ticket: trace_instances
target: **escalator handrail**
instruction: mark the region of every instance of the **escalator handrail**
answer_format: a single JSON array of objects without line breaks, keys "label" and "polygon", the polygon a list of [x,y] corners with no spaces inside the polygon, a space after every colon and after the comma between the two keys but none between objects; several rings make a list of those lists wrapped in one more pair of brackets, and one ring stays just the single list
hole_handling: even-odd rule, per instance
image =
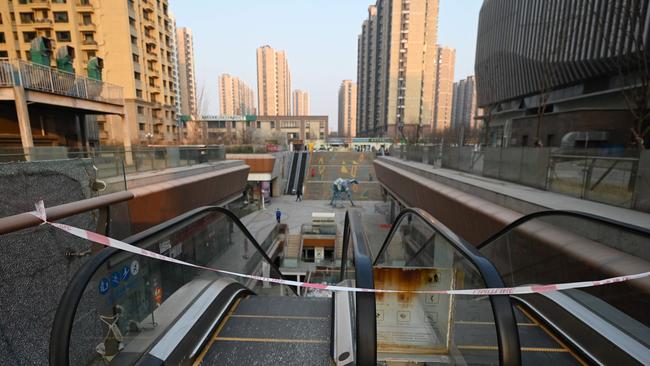
[{"label": "escalator handrail", "polygon": [[[69,365],[69,353],[70,339],[77,309],[85,291],[93,276],[112,256],[123,251],[115,248],[105,248],[96,254],[75,273],[61,298],[59,305],[56,312],[50,337],[49,353],[50,365]],[[140,242],[174,226],[191,220],[197,216],[212,212],[222,213],[231,219],[235,224],[241,230],[252,245],[259,252],[275,274],[282,278],[282,274],[277,266],[268,256],[257,241],[237,216],[226,208],[215,206],[207,206],[193,210],[139,233],[122,240],[127,243],[135,245]],[[293,291],[297,296],[296,288],[290,286]]]},{"label": "escalator handrail", "polygon": [[615,228],[620,230],[624,230],[650,239],[650,229],[618,221],[608,218],[589,213],[569,210],[544,210],[525,215],[509,224],[479,244],[476,248],[479,250],[492,243],[528,222],[535,219],[552,216],[566,216],[579,218],[594,222]]},{"label": "escalator handrail", "polygon": [[[427,212],[418,208],[406,208],[399,213],[372,265],[378,265],[378,260],[382,257],[401,223],[409,215],[415,215],[432,228],[436,233],[441,235],[478,270],[487,288],[501,288],[505,287],[503,280],[493,263],[482,255],[476,248],[457,235]],[[505,295],[490,296],[496,330],[499,353],[500,365],[521,365],[521,359],[519,335],[513,308],[509,296]]]},{"label": "escalator handrail", "polygon": [[[355,271],[355,287],[374,289],[374,283],[372,261],[367,239],[361,223],[360,211],[346,211],[344,224],[343,243],[341,263],[340,281],[344,280],[347,268],[347,256],[351,238],[353,253],[353,259]],[[375,293],[355,292],[355,338],[356,348],[355,359],[357,365],[377,365],[377,355],[376,306]]]}]

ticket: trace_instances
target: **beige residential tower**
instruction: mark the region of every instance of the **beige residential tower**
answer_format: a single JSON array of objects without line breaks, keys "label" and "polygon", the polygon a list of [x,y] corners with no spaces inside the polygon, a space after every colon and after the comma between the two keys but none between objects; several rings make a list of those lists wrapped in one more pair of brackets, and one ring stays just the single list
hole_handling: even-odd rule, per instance
[{"label": "beige residential tower", "polygon": [[349,80],[343,80],[339,88],[338,103],[338,136],[351,138],[356,137],[357,119],[357,84]]},{"label": "beige residential tower", "polygon": [[[87,60],[96,56],[103,59],[103,81],[123,87],[125,102],[125,119],[129,126],[128,133],[133,143],[172,143],[178,141],[177,130],[176,102],[178,85],[174,71],[174,60],[175,38],[167,0],[139,0],[115,2],[109,6],[96,0],[81,0],[77,1],[0,1],[0,41],[0,58],[29,60],[30,41],[39,35],[52,39],[55,52],[62,46],[70,46],[74,48],[76,56],[73,63],[76,73],[86,75]],[[98,119],[100,140],[103,145],[121,145],[125,136],[121,117],[104,117]]]},{"label": "beige residential tower", "polygon": [[292,103],[292,115],[297,116],[306,116],[310,115],[310,96],[308,92],[300,90],[294,90],[292,97],[293,102]]},{"label": "beige residential tower", "polygon": [[179,85],[180,93],[181,115],[195,116],[202,112],[198,110],[196,78],[194,55],[193,38],[191,30],[187,28],[178,28],[176,33],[178,48]]},{"label": "beige residential tower", "polygon": [[258,115],[289,115],[291,111],[291,82],[290,73],[286,56],[285,51],[277,51],[267,45],[257,48],[257,77],[258,99]]},{"label": "beige residential tower", "polygon": [[439,6],[439,0],[402,1],[398,0],[377,0],[376,4],[369,7],[368,19],[362,24],[362,31],[358,41],[358,65],[357,136],[374,136],[407,137],[412,140],[427,134],[434,119],[437,69],[437,30]]},{"label": "beige residential tower", "polygon": [[219,76],[220,115],[225,116],[231,116],[256,115],[256,109],[254,106],[254,92],[247,84],[237,77],[232,76],[229,74],[223,74]]},{"label": "beige residential tower", "polygon": [[436,90],[434,108],[434,115],[433,122],[431,126],[431,130],[435,135],[447,130],[451,127],[452,117],[453,93],[455,62],[455,49],[443,46],[438,46],[438,61],[436,71]]}]

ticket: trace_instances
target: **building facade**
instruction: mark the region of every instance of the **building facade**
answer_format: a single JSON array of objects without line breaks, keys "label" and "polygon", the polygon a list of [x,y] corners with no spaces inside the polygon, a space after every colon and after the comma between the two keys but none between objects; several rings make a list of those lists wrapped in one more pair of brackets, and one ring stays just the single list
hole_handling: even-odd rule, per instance
[{"label": "building facade", "polygon": [[299,116],[305,116],[310,115],[310,96],[308,92],[300,90],[294,90],[292,96],[292,115]]},{"label": "building facade", "polygon": [[291,77],[285,51],[277,51],[267,45],[257,48],[257,77],[258,99],[258,114],[263,115],[289,115],[291,112]]},{"label": "building facade", "polygon": [[[488,129],[487,144],[503,146],[630,146],[639,143],[634,134],[646,129],[650,121],[642,122],[633,116],[647,114],[648,89],[648,43],[650,39],[650,2],[617,0],[606,1],[578,0],[539,1],[533,0],[485,0],[480,13],[475,70],[476,74],[478,106],[485,109],[485,123]],[[576,136],[583,136],[582,141],[576,141]]]},{"label": "building facade", "polygon": [[39,35],[52,39],[55,52],[64,45],[75,49],[73,64],[76,73],[85,75],[88,60],[95,56],[103,59],[103,81],[121,86],[124,92],[127,129],[123,128],[123,118],[107,117],[97,117],[99,139],[103,145],[122,145],[125,138],[137,143],[172,143],[177,141],[176,95],[178,86],[174,74],[174,33],[167,1],[140,0],[126,1],[106,6],[98,0],[76,1],[0,1],[0,57],[16,58],[22,60],[29,60],[30,41]]},{"label": "building facade", "polygon": [[339,88],[338,101],[338,136],[341,137],[352,138],[356,137],[357,119],[357,84],[349,80],[343,80]]},{"label": "building facade", "polygon": [[358,61],[357,136],[376,136],[405,137],[411,139],[427,134],[434,120],[437,68],[437,32],[439,5],[439,0],[406,1],[390,0],[377,0],[376,4],[369,7],[368,18],[362,25],[362,31],[358,41]]},{"label": "building facade", "polygon": [[439,46],[437,52],[438,61],[436,66],[436,84],[433,122],[429,128],[435,138],[451,128],[452,118],[453,91],[455,64],[455,49],[447,47]]},{"label": "building facade", "polygon": [[194,57],[193,36],[191,30],[183,27],[176,30],[176,37],[178,45],[178,58],[179,80],[179,85],[181,101],[181,114],[187,116],[193,116],[198,115],[196,78]]},{"label": "building facade", "polygon": [[219,80],[220,114],[224,116],[229,116],[256,115],[256,109],[254,105],[254,92],[247,84],[237,77],[232,76],[228,74],[223,74],[219,76]]},{"label": "building facade", "polygon": [[454,84],[451,128],[456,129],[462,127],[470,129],[476,129],[478,126],[476,118],[478,114],[476,95],[476,86],[474,76],[470,76],[455,83]]},{"label": "building facade", "polygon": [[285,144],[291,142],[298,142],[325,140],[329,133],[327,116],[206,116],[201,119],[188,122],[188,128],[191,132],[191,143],[200,144],[265,144],[271,142],[278,144]]}]

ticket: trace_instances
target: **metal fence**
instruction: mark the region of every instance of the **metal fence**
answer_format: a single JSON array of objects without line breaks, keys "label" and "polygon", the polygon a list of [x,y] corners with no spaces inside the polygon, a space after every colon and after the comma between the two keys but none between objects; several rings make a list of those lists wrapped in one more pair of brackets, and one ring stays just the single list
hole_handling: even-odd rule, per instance
[{"label": "metal fence", "polygon": [[650,212],[650,152],[646,151],[640,154],[637,150],[569,150],[557,148],[529,148],[521,147],[505,148],[489,147],[480,149],[469,146],[413,145],[402,147],[399,156],[403,159],[511,182],[571,196],[646,212]]},{"label": "metal fence", "polygon": [[[88,150],[82,149],[72,149],[65,147],[36,147],[29,149],[28,153],[31,161],[41,161],[71,159],[91,159],[97,171],[98,178],[104,179],[114,177],[120,177],[127,174],[161,170],[180,167],[184,167],[225,160],[225,148],[219,145],[203,147],[144,147],[127,150],[116,148],[109,148]],[[0,163],[26,161],[25,152],[22,148],[18,149],[0,148]],[[134,164],[127,164],[127,156]]]},{"label": "metal fence", "polygon": [[16,86],[20,85],[27,89],[40,91],[77,98],[116,104],[124,105],[123,91],[122,87],[101,81],[62,71],[46,66],[36,64],[22,60],[14,60],[10,61],[2,60],[0,63],[0,86]]}]

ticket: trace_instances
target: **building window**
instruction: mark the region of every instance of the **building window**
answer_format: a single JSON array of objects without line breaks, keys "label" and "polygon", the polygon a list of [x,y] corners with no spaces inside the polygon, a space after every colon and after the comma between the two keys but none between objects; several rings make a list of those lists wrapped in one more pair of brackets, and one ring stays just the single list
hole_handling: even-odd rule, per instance
[{"label": "building window", "polygon": [[92,19],[91,14],[85,13],[83,13],[82,17],[82,21],[83,25],[92,25]]},{"label": "building window", "polygon": [[5,35],[4,32],[0,32],[0,43],[6,43]]},{"label": "building window", "polygon": [[84,32],[83,34],[82,32],[83,39],[83,43],[86,44],[94,44],[96,43],[94,39],[94,33],[90,32]]},{"label": "building window", "polygon": [[139,62],[139,55],[135,54],[133,54],[132,57],[134,62]]},{"label": "building window", "polygon": [[70,42],[71,40],[71,36],[70,32],[66,31],[57,31],[56,33],[56,37],[57,41],[62,42]]},{"label": "building window", "polygon": [[142,106],[138,106],[137,109],[137,113],[141,115],[144,115],[145,114],[144,107]]},{"label": "building window", "polygon": [[67,12],[53,12],[54,18],[55,23],[66,23],[69,21]]},{"label": "building window", "polygon": [[90,60],[91,58],[96,57],[96,51],[87,51],[86,54],[86,60]]},{"label": "building window", "polygon": [[34,13],[29,12],[31,13],[20,13],[20,19],[22,24],[31,24],[35,22]]},{"label": "building window", "polygon": [[143,94],[142,90],[138,89],[136,89],[136,97],[141,99],[143,98]]},{"label": "building window", "polygon": [[[141,131],[145,131],[145,124],[143,123],[139,123],[139,130]],[[140,108],[142,107],[137,107]]]},{"label": "building window", "polygon": [[37,36],[36,32],[23,32],[23,36],[24,42],[30,43],[28,42],[30,42],[37,37]]},{"label": "building window", "polygon": [[137,72],[134,72],[134,78],[137,80],[141,80],[141,73]]},{"label": "building window", "polygon": [[66,2],[66,0],[54,0],[51,2],[61,4],[65,4]]},{"label": "building window", "polygon": [[8,58],[8,51],[0,51],[0,58]]}]

